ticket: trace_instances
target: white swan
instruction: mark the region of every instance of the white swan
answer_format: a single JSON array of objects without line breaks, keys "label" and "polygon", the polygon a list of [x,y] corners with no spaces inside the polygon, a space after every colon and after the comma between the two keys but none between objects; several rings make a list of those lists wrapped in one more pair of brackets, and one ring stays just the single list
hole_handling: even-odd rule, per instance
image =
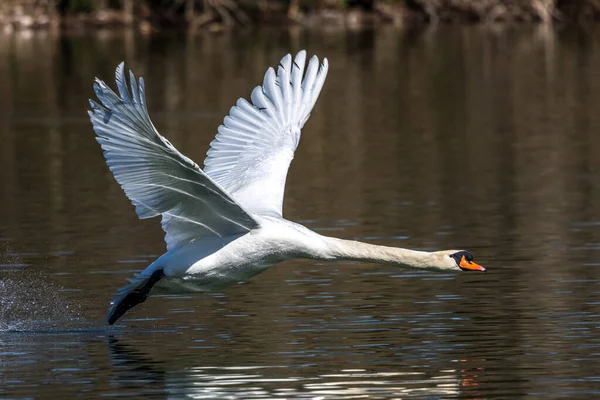
[{"label": "white swan", "polygon": [[327,58],[320,65],[316,55],[311,58],[305,71],[306,52],[301,50],[294,59],[288,54],[282,59],[277,69],[268,68],[262,85],[255,88],[251,95],[252,104],[241,97],[226,117],[208,151],[204,170],[180,152],[154,128],[147,111],[143,78],[137,82],[130,71],[130,91],[125,78],[123,62],[116,69],[117,96],[103,81],[96,79],[94,90],[102,105],[90,100],[91,109],[89,115],[110,169],[135,207],[140,219],[162,215],[162,226],[166,233],[167,252],[129,281],[130,285],[120,288],[108,311],[107,322],[111,325],[130,308],[144,301],[156,283],[173,291],[217,289],[253,277],[274,264],[290,258],[308,258],[324,260],[355,260],[424,269],[486,271],[483,267],[474,263],[470,253],[460,250],[426,252],[380,246],[323,236],[282,217],[283,194],[287,172],[300,138],[300,131],[307,120],[323,86],[328,70]]}]

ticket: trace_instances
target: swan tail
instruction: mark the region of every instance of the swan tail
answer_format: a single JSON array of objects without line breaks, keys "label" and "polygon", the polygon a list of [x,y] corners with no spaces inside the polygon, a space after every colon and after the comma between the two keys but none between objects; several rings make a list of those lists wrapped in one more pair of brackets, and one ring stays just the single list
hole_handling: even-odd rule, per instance
[{"label": "swan tail", "polygon": [[107,314],[106,321],[111,325],[113,324],[130,309],[146,300],[153,286],[161,279],[165,276],[163,268],[155,270],[150,274],[145,271],[127,280],[131,283],[126,286],[119,288],[117,292],[117,296],[112,300]]}]

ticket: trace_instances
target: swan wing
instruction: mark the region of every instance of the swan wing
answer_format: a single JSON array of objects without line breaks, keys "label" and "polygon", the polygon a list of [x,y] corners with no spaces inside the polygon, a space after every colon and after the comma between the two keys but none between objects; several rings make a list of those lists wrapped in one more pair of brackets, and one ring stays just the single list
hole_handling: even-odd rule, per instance
[{"label": "swan wing", "polygon": [[242,98],[232,107],[211,144],[205,160],[205,172],[247,210],[253,213],[281,216],[285,183],[288,169],[300,139],[301,129],[307,120],[323,86],[328,70],[328,62],[325,58],[321,64],[316,56],[311,57],[305,72],[306,52],[301,50],[293,59],[289,54],[282,59],[277,69],[269,68],[265,74],[263,84],[252,91],[251,103]]},{"label": "swan wing", "polygon": [[167,250],[171,250],[194,239],[215,236],[224,236],[246,232],[258,226],[257,222],[232,198],[191,160],[181,153],[155,129],[149,117],[146,104],[144,82],[142,78],[137,82],[130,71],[130,91],[125,78],[123,62],[116,69],[116,80],[119,96],[102,81],[97,79],[94,85],[95,92],[102,105],[90,99],[91,109],[88,113],[110,170],[135,207],[138,215],[142,219],[162,215],[162,226],[166,233]]}]

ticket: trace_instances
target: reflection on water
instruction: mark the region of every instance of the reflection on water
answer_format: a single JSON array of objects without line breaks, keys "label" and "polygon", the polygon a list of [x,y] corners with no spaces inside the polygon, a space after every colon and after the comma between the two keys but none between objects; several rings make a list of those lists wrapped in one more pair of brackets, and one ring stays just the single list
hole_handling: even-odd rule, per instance
[{"label": "reflection on water", "polygon": [[[114,383],[121,387],[135,385],[146,394],[159,393],[179,394],[194,398],[212,398],[245,399],[281,397],[308,398],[383,398],[412,395],[441,396],[458,395],[463,382],[467,385],[477,385],[473,381],[478,376],[472,371],[464,369],[460,371],[451,369],[440,371],[436,374],[414,371],[370,372],[364,368],[348,369],[313,375],[316,365],[312,364],[255,366],[208,366],[188,367],[176,374],[164,372],[164,362],[157,362],[111,336],[110,345],[112,361],[118,376]],[[462,361],[455,361],[460,367]]]},{"label": "reflection on water", "polygon": [[[600,222],[600,53],[599,32],[526,27],[503,30],[478,27],[441,27],[424,31],[260,31],[212,36],[156,35],[141,38],[130,32],[101,32],[95,35],[55,37],[41,31],[0,37],[0,307],[0,397],[29,397],[49,388],[64,398],[80,395],[158,395],[209,398],[483,398],[516,395],[598,395]],[[158,220],[140,220],[107,169],[85,113],[95,75],[108,81],[121,60],[146,79],[150,112],[157,128],[188,156],[201,163],[218,125],[239,96],[246,96],[259,83],[267,65],[275,65],[283,54],[303,48],[330,59],[330,74],[290,170],[284,207],[286,216],[325,234],[417,249],[467,248],[491,271],[487,274],[439,274],[352,263],[289,261],[248,282],[214,293],[184,296],[155,296],[129,314],[120,327],[107,328],[102,320],[113,291],[165,250]]]}]

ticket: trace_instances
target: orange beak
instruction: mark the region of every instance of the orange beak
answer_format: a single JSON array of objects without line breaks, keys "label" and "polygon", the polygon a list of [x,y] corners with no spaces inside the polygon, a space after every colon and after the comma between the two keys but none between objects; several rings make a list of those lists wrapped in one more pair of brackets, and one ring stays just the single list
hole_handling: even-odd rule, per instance
[{"label": "orange beak", "polygon": [[467,271],[475,271],[486,272],[486,269],[482,266],[470,261],[467,261],[463,255],[459,265],[462,270]]}]

